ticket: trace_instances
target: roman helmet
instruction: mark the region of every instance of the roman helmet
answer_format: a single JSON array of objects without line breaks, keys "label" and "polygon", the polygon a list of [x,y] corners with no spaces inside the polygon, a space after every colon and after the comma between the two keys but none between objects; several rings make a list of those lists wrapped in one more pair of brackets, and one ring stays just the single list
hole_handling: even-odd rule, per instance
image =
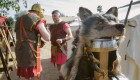
[{"label": "roman helmet", "polygon": [[43,12],[45,11],[39,3],[37,3],[33,5],[31,9],[32,10],[39,11],[38,17],[39,16],[41,18],[45,17],[44,16]]}]

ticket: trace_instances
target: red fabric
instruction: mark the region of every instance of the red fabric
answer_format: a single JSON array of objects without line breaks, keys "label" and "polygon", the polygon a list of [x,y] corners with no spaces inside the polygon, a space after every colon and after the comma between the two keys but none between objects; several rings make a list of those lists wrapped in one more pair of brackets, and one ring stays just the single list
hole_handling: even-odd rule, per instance
[{"label": "red fabric", "polygon": [[[28,79],[32,77],[36,77],[37,75],[37,73],[36,66],[31,66],[33,67],[18,67],[17,71],[17,75],[25,78]],[[42,66],[40,64],[40,73],[42,70]]]},{"label": "red fabric", "polygon": [[[52,63],[63,64],[66,62],[67,58],[68,57],[64,54],[59,52],[57,53],[58,55],[57,56],[55,55],[56,60],[53,60],[51,56],[51,61]],[[52,53],[51,54],[52,56]]]},{"label": "red fabric", "polygon": [[66,32],[65,30],[68,28],[70,28],[69,24],[67,23],[66,22],[63,26],[63,30]]},{"label": "red fabric", "polygon": [[[2,16],[0,18],[0,26],[5,25],[3,24],[7,21],[5,21],[6,17]],[[7,36],[7,28],[5,26],[4,29]],[[1,37],[2,37],[1,33],[0,36]]]},{"label": "red fabric", "polygon": [[[5,33],[7,36],[7,29],[8,28],[4,27]],[[1,33],[0,36],[1,37],[2,37]]]},{"label": "red fabric", "polygon": [[37,56],[37,76],[39,79],[40,75],[40,48],[36,48],[38,49],[37,53],[38,51]]},{"label": "red fabric", "polygon": [[2,16],[0,18],[0,26],[4,24],[5,22],[6,17]]},{"label": "red fabric", "polygon": [[23,23],[23,17],[20,22],[20,42],[18,50],[19,48],[20,50],[22,43],[22,26],[24,26]]},{"label": "red fabric", "polygon": [[5,27],[4,27],[6,35],[7,33],[7,28]]},{"label": "red fabric", "polygon": [[45,19],[41,19],[36,26],[35,29],[36,30],[38,31],[38,26],[40,23],[44,23],[45,28],[46,26],[46,20]]}]

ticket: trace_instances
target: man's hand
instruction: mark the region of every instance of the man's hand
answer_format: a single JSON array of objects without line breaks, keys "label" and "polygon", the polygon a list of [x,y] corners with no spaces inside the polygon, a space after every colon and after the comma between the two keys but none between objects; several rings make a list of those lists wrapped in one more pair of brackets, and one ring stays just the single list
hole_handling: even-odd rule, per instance
[{"label": "man's hand", "polygon": [[41,39],[41,44],[40,48],[42,48],[45,44],[46,43],[42,40]]},{"label": "man's hand", "polygon": [[59,44],[63,42],[63,40],[61,39],[57,39],[56,42],[59,43]]}]

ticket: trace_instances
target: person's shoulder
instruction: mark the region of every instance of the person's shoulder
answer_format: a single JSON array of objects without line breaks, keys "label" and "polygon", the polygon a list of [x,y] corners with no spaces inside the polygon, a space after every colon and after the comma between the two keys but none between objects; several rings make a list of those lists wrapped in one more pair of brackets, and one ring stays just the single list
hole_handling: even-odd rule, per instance
[{"label": "person's shoulder", "polygon": [[37,14],[33,13],[28,13],[27,16],[30,16],[39,18],[39,16]]},{"label": "person's shoulder", "polygon": [[49,27],[49,30],[52,30],[52,28],[54,25],[55,24],[51,24]]},{"label": "person's shoulder", "polygon": [[65,25],[69,25],[67,22],[63,21],[59,24],[62,24],[64,26]]},{"label": "person's shoulder", "polygon": [[55,25],[53,24],[52,24],[48,27],[53,27]]},{"label": "person's shoulder", "polygon": [[66,26],[71,26],[66,22],[65,21],[63,25]]},{"label": "person's shoulder", "polygon": [[59,23],[64,24],[68,22],[62,21]]}]

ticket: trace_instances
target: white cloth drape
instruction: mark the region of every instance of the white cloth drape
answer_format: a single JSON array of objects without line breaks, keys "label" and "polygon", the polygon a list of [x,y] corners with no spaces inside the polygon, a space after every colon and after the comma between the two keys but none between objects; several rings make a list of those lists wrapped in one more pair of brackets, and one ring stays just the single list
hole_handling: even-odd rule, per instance
[{"label": "white cloth drape", "polygon": [[[122,66],[121,64],[122,68],[122,71],[126,76],[129,80],[140,80],[140,15],[138,15],[130,19],[129,20],[130,23],[127,23],[131,25],[136,25],[136,27],[134,27],[126,26],[126,30],[125,37],[124,41],[120,44],[119,48],[119,52],[122,57],[122,63],[121,61]],[[125,59],[125,55],[127,55],[126,60]]]}]

